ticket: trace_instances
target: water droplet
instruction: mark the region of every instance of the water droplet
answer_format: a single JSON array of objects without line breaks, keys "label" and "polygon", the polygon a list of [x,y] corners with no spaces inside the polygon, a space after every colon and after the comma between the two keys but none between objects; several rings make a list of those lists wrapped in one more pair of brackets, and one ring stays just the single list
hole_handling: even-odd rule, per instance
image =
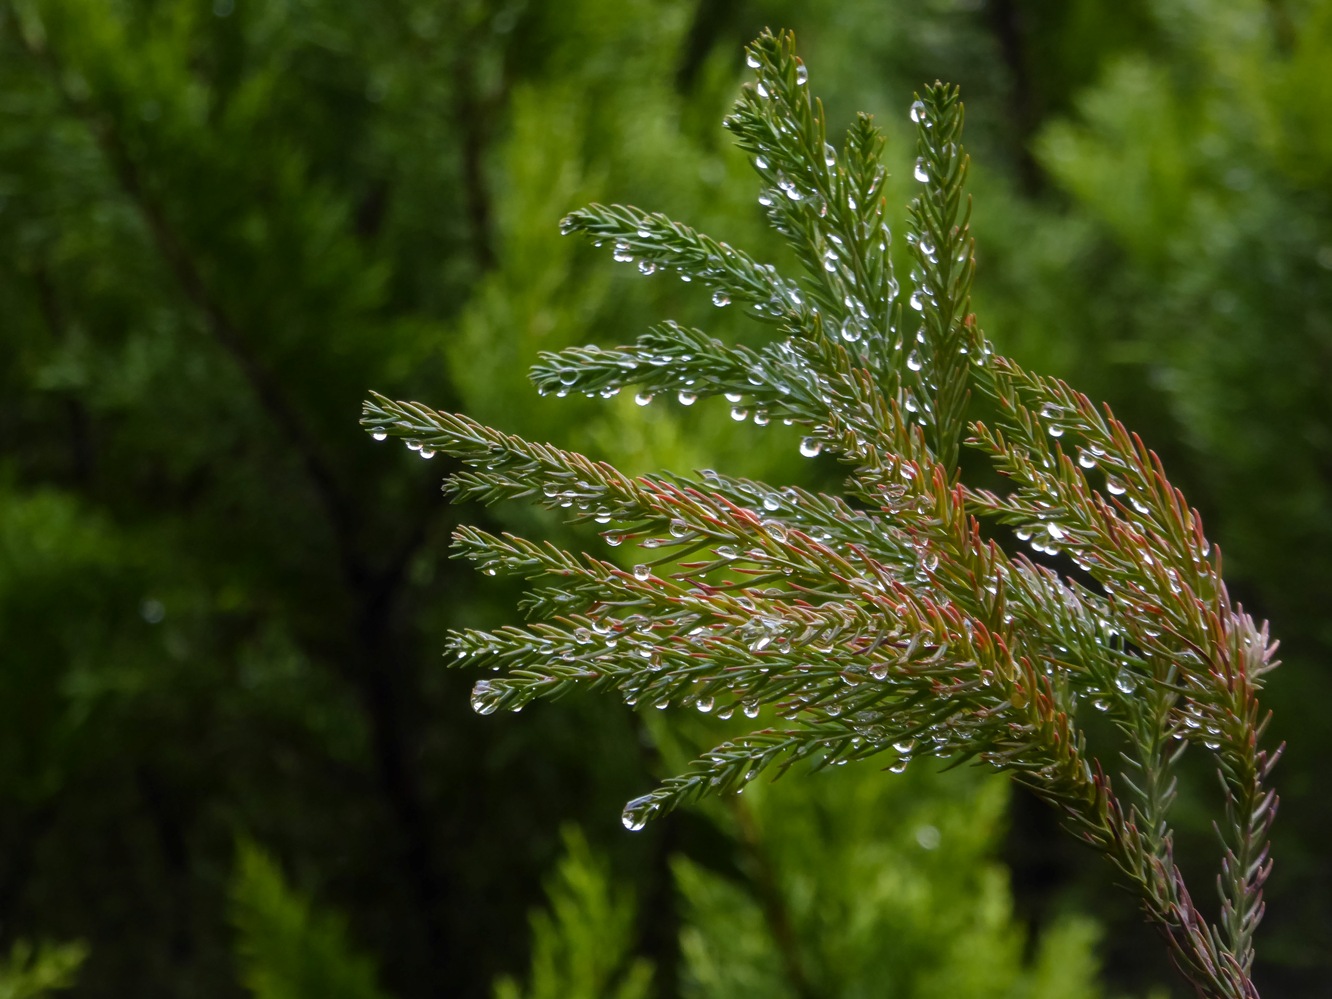
[{"label": "water droplet", "polygon": [[384,441],[388,435],[386,431],[374,431],[371,436],[375,441]]},{"label": "water droplet", "polygon": [[760,410],[756,410],[753,417],[753,421],[756,426],[766,426],[771,421],[766,411]]},{"label": "water droplet", "polygon": [[769,166],[768,160],[764,156],[760,155],[755,157],[754,162],[755,167],[761,170],[767,170]]},{"label": "water droplet", "polygon": [[742,704],[742,709],[745,716],[751,719],[757,718],[760,710],[759,702],[755,699],[747,699]]},{"label": "water droplet", "polygon": [[1057,424],[1050,424],[1047,429],[1049,435],[1054,438],[1062,437],[1065,431],[1063,427]]},{"label": "water droplet", "polygon": [[746,59],[746,65],[752,69],[759,69],[761,64],[757,57],[753,53],[748,53]]},{"label": "water droplet", "polygon": [[653,394],[649,392],[644,391],[636,394],[634,400],[638,406],[646,406],[653,400]]},{"label": "water droplet", "polygon": [[770,493],[763,498],[762,505],[765,509],[771,512],[779,509],[781,504],[779,499],[776,494]]},{"label": "water droplet", "polygon": [[1085,469],[1091,469],[1095,467],[1097,463],[1097,458],[1088,451],[1079,449],[1078,464]]},{"label": "water droplet", "polygon": [[1114,683],[1118,690],[1125,694],[1132,694],[1138,685],[1137,677],[1126,667],[1122,667],[1116,675]]},{"label": "water droplet", "polygon": [[635,799],[627,804],[622,814],[622,823],[628,831],[638,831],[644,828],[649,819],[660,810],[660,804],[654,800],[650,794]]},{"label": "water droplet", "polygon": [[730,415],[732,419],[738,422],[746,420],[748,416],[748,409],[737,406],[730,409]]},{"label": "water droplet", "polygon": [[1108,475],[1106,483],[1107,490],[1110,494],[1118,496],[1125,493],[1127,488],[1122,480],[1112,475]]},{"label": "water droplet", "polygon": [[422,446],[419,450],[420,457],[424,459],[430,459],[434,457],[436,453],[434,449],[427,446]]},{"label": "water droplet", "polygon": [[731,300],[729,295],[722,291],[716,291],[711,295],[712,305],[719,307],[723,307],[729,305]]},{"label": "water droplet", "polygon": [[1053,402],[1047,402],[1040,408],[1040,415],[1042,419],[1049,420],[1058,419],[1063,413],[1063,407]]},{"label": "water droplet", "polygon": [[836,152],[834,148],[831,144],[825,143],[824,148],[824,155],[825,165],[830,168],[836,167]]},{"label": "water droplet", "polygon": [[808,72],[803,62],[797,66],[795,76],[795,81],[797,85],[806,85],[808,78]]},{"label": "water droplet", "polygon": [[680,404],[684,406],[691,406],[697,401],[697,394],[687,391],[680,391],[677,397]]},{"label": "water droplet", "polygon": [[410,439],[405,441],[405,445],[409,450],[416,451],[420,450],[422,443],[418,440]]},{"label": "water droplet", "polygon": [[607,544],[612,547],[617,547],[623,543],[624,537],[621,535],[609,533],[604,535],[604,538]]},{"label": "water droplet", "polygon": [[628,262],[633,260],[633,256],[628,245],[623,242],[617,242],[614,248],[613,255],[613,259],[620,262]]},{"label": "water droplet", "polygon": [[1066,531],[1059,525],[1055,523],[1046,523],[1046,530],[1050,537],[1056,540],[1062,540],[1067,536]]},{"label": "water droplet", "polygon": [[471,693],[470,702],[472,708],[477,714],[488,715],[496,711],[504,690],[488,680],[483,679],[476,682]]},{"label": "water droplet", "polygon": [[770,96],[769,92],[762,80],[761,80],[756,83],[756,90],[759,97],[766,99]]},{"label": "water droplet", "polygon": [[924,300],[921,289],[916,289],[910,294],[909,303],[910,308],[916,311],[923,311]]},{"label": "water droplet", "polygon": [[773,204],[773,199],[767,191],[759,195],[758,200],[759,204],[765,207],[771,207]]},{"label": "water droplet", "polygon": [[841,323],[840,331],[840,335],[843,340],[849,343],[858,342],[861,338],[862,334],[860,328],[852,319],[848,318]]},{"label": "water droplet", "polygon": [[656,272],[657,266],[654,262],[645,259],[638,262],[638,269],[643,275],[648,276]]},{"label": "water droplet", "polygon": [[922,368],[922,362],[918,352],[913,349],[908,355],[906,363],[909,369],[913,371],[920,371]]},{"label": "water droplet", "polygon": [[922,101],[918,100],[911,105],[910,112],[910,118],[913,123],[920,123],[925,119],[926,113],[926,107]]},{"label": "water droplet", "polygon": [[651,575],[651,571],[650,567],[644,564],[636,564],[633,569],[633,574],[636,579],[640,581],[645,581],[649,579]]},{"label": "water droplet", "polygon": [[673,538],[683,538],[689,532],[689,528],[685,521],[679,519],[675,519],[670,522],[669,532]]},{"label": "water droplet", "polygon": [[703,713],[708,713],[712,711],[714,706],[714,699],[710,696],[702,696],[697,699],[696,704],[697,709]]},{"label": "water droplet", "polygon": [[924,183],[928,183],[930,179],[926,163],[923,157],[917,159],[914,168],[913,175],[918,182]]},{"label": "water droplet", "polygon": [[799,449],[802,456],[809,458],[815,457],[821,452],[822,446],[822,442],[816,438],[812,437],[805,437],[801,442]]}]

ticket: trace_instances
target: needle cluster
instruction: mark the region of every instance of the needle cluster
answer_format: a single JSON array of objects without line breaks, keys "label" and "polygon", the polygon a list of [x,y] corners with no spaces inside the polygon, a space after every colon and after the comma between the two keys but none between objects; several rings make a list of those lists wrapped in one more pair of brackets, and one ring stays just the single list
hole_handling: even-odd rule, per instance
[{"label": "needle cluster", "polygon": [[[769,344],[752,350],[667,321],[627,347],[582,347],[545,355],[532,374],[539,391],[561,394],[726,397],[743,419],[782,420],[803,427],[802,454],[834,454],[849,470],[840,496],[709,473],[637,477],[550,444],[528,442],[462,416],[375,395],[364,406],[366,429],[457,460],[444,489],[455,500],[525,499],[596,525],[610,547],[632,542],[646,553],[634,567],[538,541],[461,527],[455,548],[484,572],[530,579],[526,624],[452,635],[453,662],[489,671],[474,687],[472,705],[484,715],[586,687],[615,693],[630,705],[683,706],[757,722],[626,807],[623,821],[631,830],[695,797],[737,790],[763,772],[876,757],[897,772],[919,757],[976,762],[1007,773],[1058,809],[1072,832],[1106,855],[1164,934],[1180,969],[1203,997],[1257,997],[1250,977],[1276,796],[1265,784],[1279,752],[1260,747],[1267,720],[1257,700],[1276,645],[1226,594],[1219,552],[1154,455],[1110,413],[1059,380],[1035,375],[995,350],[969,309],[974,270],[959,91],[941,83],[924,89],[909,110],[916,127],[918,195],[907,213],[907,275],[897,275],[882,189],[881,132],[862,114],[835,148],[790,35],[763,34],[747,51],[754,77],[726,122],[761,178],[760,205],[805,269],[798,279],[658,213],[592,204],[562,223],[645,271],[678,271],[718,305],[735,305],[774,330]],[[1202,913],[1176,865],[1170,816],[1181,756],[1203,753],[1223,787],[1218,911]],[[961,479],[961,448],[983,453],[1002,476],[1004,490],[977,488]],[[1088,748],[1088,728],[1114,732],[1119,756],[1100,758]]]}]

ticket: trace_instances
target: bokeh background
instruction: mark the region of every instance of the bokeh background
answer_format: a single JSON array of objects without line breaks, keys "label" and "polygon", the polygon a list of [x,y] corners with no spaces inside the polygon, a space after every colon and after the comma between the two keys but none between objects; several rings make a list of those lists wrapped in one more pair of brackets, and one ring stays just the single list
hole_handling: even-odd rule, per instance
[{"label": "bokeh background", "polygon": [[[596,547],[599,539],[529,509],[449,509],[438,495],[444,465],[368,439],[356,422],[367,389],[422,400],[639,470],[709,468],[833,489],[837,469],[801,459],[784,429],[731,422],[724,406],[538,398],[524,377],[537,352],[583,342],[624,343],[667,315],[725,336],[754,333],[699,291],[558,235],[559,217],[589,200],[634,202],[780,261],[749,168],[720,126],[745,74],[741,47],[767,25],[792,28],[833,124],[870,110],[888,135],[891,203],[910,198],[912,90],[939,77],[960,84],[967,104],[979,267],[974,307],[998,347],[1105,400],[1156,449],[1222,546],[1233,594],[1274,625],[1286,663],[1271,679],[1272,739],[1290,742],[1276,780],[1283,797],[1257,981],[1269,997],[1332,995],[1332,861],[1328,845],[1332,622],[1326,614],[1332,553],[1332,2],[1316,0],[425,0],[0,0],[0,953],[0,992],[76,981],[72,995],[91,997],[556,996],[866,997],[1182,995],[1156,941],[1098,858],[1065,841],[1043,808],[977,771],[881,773],[873,764],[761,786],[628,835],[619,807],[726,726],[587,697],[481,719],[467,704],[472,677],[440,658],[447,628],[512,621],[519,592],[449,559],[448,533],[460,519]],[[1205,894],[1215,846],[1204,774],[1184,790],[1179,843]]]}]

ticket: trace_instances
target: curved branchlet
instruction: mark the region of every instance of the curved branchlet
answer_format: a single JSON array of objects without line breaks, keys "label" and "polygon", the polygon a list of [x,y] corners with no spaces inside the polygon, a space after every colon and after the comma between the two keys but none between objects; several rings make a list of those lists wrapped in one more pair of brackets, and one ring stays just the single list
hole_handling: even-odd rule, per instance
[{"label": "curved branchlet", "polygon": [[[1059,381],[1032,374],[992,349],[969,310],[974,266],[958,89],[938,83],[914,102],[919,190],[908,211],[909,281],[899,295],[882,193],[881,133],[862,115],[835,148],[791,36],[764,34],[747,51],[754,76],[726,123],[758,171],[761,207],[805,268],[796,278],[658,213],[592,204],[563,223],[647,273],[672,268],[721,305],[737,304],[777,334],[756,350],[666,321],[627,347],[586,346],[543,355],[532,376],[540,392],[595,395],[727,396],[738,418],[781,419],[805,427],[802,454],[834,453],[849,469],[844,496],[816,493],[717,474],[629,476],[601,461],[503,433],[460,415],[373,395],[362,420],[373,436],[457,459],[444,491],[455,500],[528,500],[595,527],[608,549],[631,543],[644,561],[626,569],[609,554],[567,552],[547,542],[463,527],[454,534],[455,553],[487,574],[508,573],[530,581],[525,624],[450,635],[453,665],[489,668],[471,698],[483,715],[583,689],[611,692],[631,705],[680,706],[755,723],[624,809],[629,829],[705,794],[737,791],[761,773],[880,757],[896,772],[918,757],[977,762],[1007,773],[1056,807],[1073,833],[1110,858],[1162,931],[1182,972],[1205,997],[1256,998],[1250,975],[1277,796],[1266,784],[1279,752],[1265,749],[1258,694],[1276,651],[1265,630],[1228,599],[1218,551],[1156,457],[1110,413]],[[1204,916],[1175,864],[1171,823],[1178,760],[1187,750],[1214,760],[1224,796],[1217,916]],[[1008,484],[1001,492],[962,483],[957,453],[963,442],[987,455]],[[966,421],[973,386],[993,401],[991,422]],[[1094,755],[1085,730],[1115,732],[1120,754]],[[1065,555],[1080,571],[1068,576],[1029,555]],[[1013,553],[987,533],[998,524],[1021,543]]]}]

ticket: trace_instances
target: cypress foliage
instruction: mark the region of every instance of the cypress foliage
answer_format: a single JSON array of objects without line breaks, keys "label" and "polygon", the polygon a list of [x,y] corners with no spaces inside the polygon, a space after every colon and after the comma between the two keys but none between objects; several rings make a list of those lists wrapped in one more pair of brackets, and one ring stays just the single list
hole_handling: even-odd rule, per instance
[{"label": "cypress foliage", "polygon": [[[629,347],[583,347],[545,356],[532,374],[539,391],[606,396],[633,387],[642,402],[670,393],[682,404],[724,395],[738,419],[783,420],[804,427],[803,455],[832,454],[849,469],[844,496],[769,485],[712,472],[631,477],[582,455],[508,435],[466,417],[376,395],[364,404],[368,431],[459,461],[444,489],[453,499],[528,499],[598,526],[607,545],[639,544],[643,561],[628,571],[598,555],[464,526],[455,533],[456,552],[485,572],[529,578],[528,625],[453,634],[455,663],[497,671],[476,683],[471,703],[483,715],[583,688],[613,691],[630,704],[679,705],[757,720],[752,730],[720,745],[624,809],[628,829],[706,793],[736,791],[764,771],[878,758],[895,771],[922,757],[982,763],[1007,773],[1058,809],[1071,831],[1110,859],[1165,936],[1179,969],[1204,997],[1257,997],[1250,975],[1276,797],[1266,781],[1279,753],[1260,746],[1267,720],[1256,699],[1276,650],[1265,629],[1228,600],[1218,551],[1156,457],[1103,406],[995,351],[969,309],[974,265],[959,91],[941,83],[924,89],[910,110],[917,129],[919,193],[907,218],[908,274],[898,277],[884,211],[880,132],[862,115],[834,148],[790,34],[764,34],[747,51],[755,76],[726,123],[762,178],[761,205],[806,272],[799,279],[665,217],[622,206],[589,205],[563,222],[645,272],[676,271],[719,304],[742,308],[773,331],[768,344],[750,349],[666,321]],[[1223,791],[1218,913],[1204,913],[1176,864],[1170,818],[1180,757],[1191,750],[1215,766]],[[961,461],[963,445],[990,460],[1005,486],[983,488]]]}]

